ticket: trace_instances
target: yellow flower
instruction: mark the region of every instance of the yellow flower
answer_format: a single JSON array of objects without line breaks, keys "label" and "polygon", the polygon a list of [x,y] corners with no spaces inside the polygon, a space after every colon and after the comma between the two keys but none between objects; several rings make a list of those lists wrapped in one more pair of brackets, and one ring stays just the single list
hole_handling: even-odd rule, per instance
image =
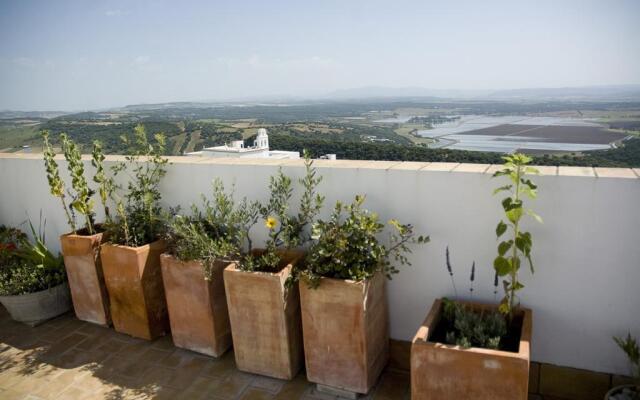
[{"label": "yellow flower", "polygon": [[266,220],[265,222],[265,226],[269,229],[274,229],[277,224],[277,220],[273,217],[269,216]]}]

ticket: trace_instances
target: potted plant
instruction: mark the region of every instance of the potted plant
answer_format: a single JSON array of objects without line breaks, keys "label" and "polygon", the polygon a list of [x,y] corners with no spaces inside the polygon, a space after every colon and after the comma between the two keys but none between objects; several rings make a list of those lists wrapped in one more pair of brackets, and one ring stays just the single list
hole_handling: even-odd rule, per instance
[{"label": "potted plant", "polygon": [[[521,153],[505,157],[504,168],[495,173],[494,177],[506,176],[511,182],[496,189],[494,193],[509,192],[509,196],[502,200],[502,204],[507,222],[500,220],[495,231],[499,239],[510,229],[511,238],[498,243],[498,255],[494,260],[496,296],[499,278],[503,277],[504,297],[498,305],[459,300],[437,299],[412,342],[411,361],[412,399],[450,398],[469,399],[486,398],[497,399],[527,399],[528,389],[532,319],[531,311],[520,306],[517,292],[524,287],[518,277],[522,258],[527,260],[533,274],[533,265],[531,257],[532,241],[531,234],[522,230],[521,219],[525,214],[541,220],[534,212],[524,207],[523,197],[536,198],[537,186],[524,175],[538,173],[535,168],[528,166],[531,159]],[[447,268],[453,280],[453,273],[447,248]],[[476,265],[472,269],[472,284]],[[454,284],[454,295],[458,296]]]},{"label": "potted plant", "polygon": [[621,338],[615,337],[613,338],[616,343],[624,352],[627,356],[631,367],[631,376],[634,382],[633,384],[622,385],[612,388],[605,396],[604,400],[640,400],[640,347],[635,339],[629,332],[626,338]]},{"label": "potted plant", "polygon": [[105,281],[110,298],[111,314],[115,330],[132,336],[149,340],[165,334],[168,328],[168,319],[160,263],[160,256],[165,250],[165,242],[161,239],[164,225],[161,216],[159,183],[166,172],[167,159],[163,157],[165,140],[162,134],[155,134],[155,143],[149,142],[143,125],[137,125],[134,130],[134,139],[123,138],[130,147],[130,154],[125,157],[126,162],[119,162],[111,168],[115,176],[124,172],[130,177],[123,195],[118,194],[124,189],[115,183],[110,189],[108,195],[116,204],[116,216],[105,224],[109,240],[101,246],[101,257]]},{"label": "potted plant", "polygon": [[176,346],[217,357],[223,354],[231,345],[232,341],[223,276],[223,270],[233,260],[239,260],[250,228],[258,220],[257,203],[248,203],[245,197],[236,207],[232,194],[226,194],[221,180],[215,180],[213,186],[213,203],[203,196],[202,210],[193,204],[190,216],[175,215],[169,222],[165,239],[167,246],[167,252],[161,256],[161,265],[173,341]]},{"label": "potted plant", "polygon": [[282,379],[293,379],[302,366],[303,357],[298,286],[290,284],[293,271],[304,256],[299,249],[308,238],[305,228],[320,210],[323,198],[314,192],[320,181],[309,157],[305,154],[305,177],[300,180],[303,190],[298,214],[292,215],[289,210],[293,190],[291,179],[281,172],[270,180],[270,198],[268,203],[260,207],[259,215],[263,217],[269,234],[265,249],[252,249],[249,241],[249,252],[243,256],[239,262],[229,265],[224,271],[224,280],[231,324],[236,365],[240,370]]},{"label": "potted plant", "polygon": [[67,284],[62,258],[51,253],[45,244],[44,228],[41,223],[39,234],[30,224],[35,243],[30,243],[24,233],[18,229],[0,226],[0,301],[5,307],[13,319],[31,326],[35,326],[50,319],[67,312],[70,308],[69,289]]},{"label": "potted plant", "polygon": [[[61,245],[75,312],[78,319],[102,325],[110,325],[109,304],[100,261],[99,250],[103,237],[102,225],[94,223],[94,202],[92,198],[94,191],[90,189],[84,175],[84,167],[79,148],[64,133],[60,135],[62,149],[72,181],[71,188],[67,188],[60,175],[54,152],[49,140],[49,131],[42,131],[45,166],[51,194],[60,199],[71,231],[60,237]],[[99,143],[94,143],[93,162],[97,169],[94,181],[98,182],[104,175],[101,162],[104,158]],[[78,213],[84,218],[84,225],[79,227],[75,220]],[[102,201],[108,220],[109,216],[105,200]],[[102,200],[103,189],[101,184],[100,192]],[[71,199],[67,205],[67,196]]]},{"label": "potted plant", "polygon": [[325,387],[359,393],[367,393],[373,387],[387,362],[389,349],[388,314],[385,286],[386,278],[399,271],[388,259],[392,259],[401,265],[409,264],[406,253],[410,252],[409,243],[428,243],[428,237],[415,236],[412,225],[404,225],[395,220],[389,221],[395,230],[390,236],[390,245],[384,245],[376,238],[386,226],[379,222],[377,215],[362,208],[365,197],[356,195],[355,202],[346,206],[338,201],[329,221],[316,221],[312,230],[313,241],[301,272],[300,291],[307,379],[318,384],[321,390]]}]

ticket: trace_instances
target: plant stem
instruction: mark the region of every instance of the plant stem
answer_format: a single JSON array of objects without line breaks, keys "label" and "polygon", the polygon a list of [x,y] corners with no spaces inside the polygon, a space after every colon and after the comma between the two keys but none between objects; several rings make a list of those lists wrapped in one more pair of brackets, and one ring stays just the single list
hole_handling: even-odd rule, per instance
[{"label": "plant stem", "polygon": [[[513,225],[514,229],[514,241],[512,253],[511,283],[509,299],[509,320],[511,321],[513,318],[513,314],[514,302],[517,280],[517,270],[516,266],[517,254],[517,246],[515,243],[517,240],[519,233],[519,218],[516,218]],[[517,165],[516,174],[517,180],[515,188],[515,203],[518,204],[520,199],[520,184],[521,180],[522,168],[520,165]]]},{"label": "plant stem", "polygon": [[71,226],[72,232],[75,235],[77,233],[75,223],[73,219],[69,213],[64,196],[65,195],[60,196],[60,197],[64,210],[70,226]]}]

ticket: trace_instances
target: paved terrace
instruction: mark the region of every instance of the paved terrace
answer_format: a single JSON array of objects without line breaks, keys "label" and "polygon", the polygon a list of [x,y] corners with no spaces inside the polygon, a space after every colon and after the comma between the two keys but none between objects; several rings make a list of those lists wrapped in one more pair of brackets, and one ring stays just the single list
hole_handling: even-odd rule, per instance
[{"label": "paved terrace", "polygon": [[[96,399],[209,399],[232,400],[336,400],[340,398],[317,392],[314,384],[308,383],[303,370],[293,381],[283,381],[242,372],[236,369],[232,350],[218,359],[174,347],[169,335],[153,341],[146,341],[118,333],[112,329],[77,320],[71,312],[34,328],[13,321],[4,308],[0,305],[0,399],[9,400],[71,399],[75,400]],[[408,371],[388,366],[375,388],[360,399],[385,400],[410,400],[410,384]],[[557,397],[530,395],[530,400],[565,400]]]}]

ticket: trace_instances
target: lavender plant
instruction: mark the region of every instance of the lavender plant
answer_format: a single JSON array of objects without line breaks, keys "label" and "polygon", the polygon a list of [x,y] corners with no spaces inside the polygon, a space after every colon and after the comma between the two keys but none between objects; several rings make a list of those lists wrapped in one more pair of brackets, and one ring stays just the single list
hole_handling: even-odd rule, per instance
[{"label": "lavender plant", "polygon": [[[477,311],[465,304],[457,301],[443,298],[443,318],[442,322],[446,328],[445,341],[449,344],[461,346],[462,348],[479,347],[493,349],[499,349],[502,338],[507,334],[507,324],[503,316],[498,312],[486,310]],[[447,245],[446,252],[446,269],[450,276],[454,291],[457,297],[457,291],[455,287],[454,273],[450,258],[449,249]],[[469,287],[470,296],[472,299],[473,293],[473,287],[475,279],[475,260],[471,267]]]}]

